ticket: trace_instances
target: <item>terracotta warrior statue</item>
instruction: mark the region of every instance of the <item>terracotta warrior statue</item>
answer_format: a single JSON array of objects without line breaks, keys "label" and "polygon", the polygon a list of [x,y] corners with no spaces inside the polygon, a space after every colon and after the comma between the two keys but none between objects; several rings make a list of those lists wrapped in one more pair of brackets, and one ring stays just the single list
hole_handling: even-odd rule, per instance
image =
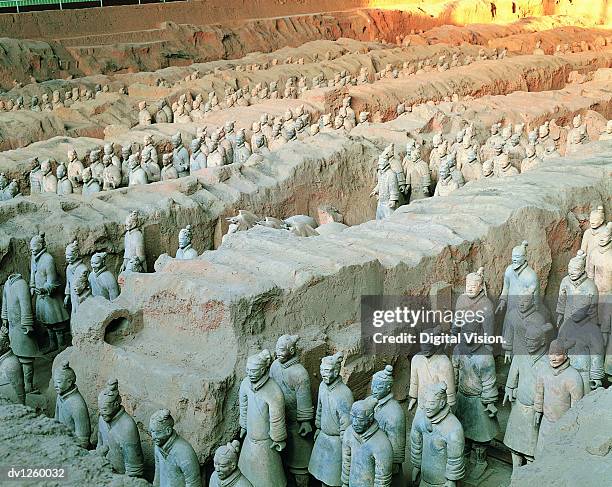
[{"label": "terracotta warrior statue", "polygon": [[[25,393],[40,393],[33,383],[35,357],[39,356],[38,346],[34,334],[34,319],[29,286],[20,274],[16,273],[10,275],[4,285],[2,297],[2,308],[1,313],[2,325],[7,329],[10,340],[10,347],[19,365],[10,366],[11,359],[7,360],[5,372],[18,370],[23,372],[19,381],[10,380],[13,385],[21,385],[15,389],[20,394],[19,389],[25,388]],[[22,399],[25,405],[25,395]],[[3,355],[7,350],[2,350]],[[11,379],[11,373],[8,378]]]},{"label": "terracotta warrior statue", "polygon": [[315,424],[317,429],[315,433],[315,442],[308,469],[311,475],[321,482],[323,487],[343,487],[342,470],[342,440],[345,432],[350,424],[350,409],[353,403],[353,395],[340,376],[341,363],[344,356],[339,352],[331,356],[324,357],[321,362],[320,371],[322,381],[319,387]]},{"label": "terracotta warrior statue", "polygon": [[173,164],[178,174],[179,178],[189,175],[189,154],[187,150],[183,145],[181,133],[179,132],[172,137],[173,153]]},{"label": "terracotta warrior statue", "polygon": [[142,229],[142,224],[138,210],[133,210],[126,218],[125,224],[126,230],[124,241],[124,250],[123,263],[120,270],[121,271],[125,270],[128,260],[133,257],[138,257],[142,266],[143,272],[146,272],[147,267],[146,264],[144,237]]},{"label": "terracotta warrior statue", "polygon": [[188,260],[196,258],[198,255],[197,251],[191,246],[192,240],[192,234],[191,225],[187,225],[186,227],[180,230],[178,238],[179,247],[178,247],[175,258],[181,260]]},{"label": "terracotta warrior statue", "polygon": [[244,441],[238,464],[241,471],[254,487],[267,487],[272,486],[285,487],[287,484],[280,453],[286,448],[287,432],[285,421],[285,406],[283,392],[277,383],[270,379],[269,371],[272,361],[272,356],[268,350],[263,350],[258,354],[250,356],[247,360],[246,369],[247,376],[243,380],[240,386],[239,397],[241,435]]},{"label": "terracotta warrior statue", "polygon": [[585,256],[583,251],[578,251],[578,255],[572,259],[568,265],[568,275],[562,281],[560,289],[557,310],[559,316],[560,328],[558,337],[574,343],[568,350],[570,358],[570,363],[580,374],[583,379],[583,389],[585,394],[601,386],[604,375],[604,354],[605,346],[604,339],[598,324],[598,311],[599,295],[597,287],[592,279],[587,277],[585,269]]},{"label": "terracotta warrior statue", "polygon": [[403,167],[405,174],[405,179],[406,185],[404,190],[409,196],[409,202],[428,197],[430,193],[431,178],[428,165],[421,157],[421,153],[420,148],[414,147],[408,155],[404,158]]},{"label": "terracotta warrior statue", "polygon": [[548,354],[549,366],[542,369],[536,378],[534,402],[534,425],[539,426],[538,438],[535,456],[537,458],[546,447],[547,443],[547,436],[553,428],[555,423],[562,417],[564,413],[577,403],[584,396],[582,377],[570,364],[567,350],[574,344],[563,339],[556,339],[550,345]]},{"label": "terracotta warrior statue", "polygon": [[165,153],[162,157],[162,161],[161,178],[162,181],[166,181],[176,179],[178,179],[178,173],[173,163],[173,154],[169,153]]},{"label": "terracotta warrior statue", "polygon": [[420,474],[420,487],[455,487],[465,474],[464,458],[463,454],[465,445],[463,427],[447,403],[447,385],[443,382],[426,385],[423,393],[422,414],[414,419],[410,437],[411,447],[412,481],[415,485]]},{"label": "terracotta warrior statue", "polygon": [[144,144],[143,151],[148,149],[150,160],[159,165],[159,160],[157,150],[154,144],[152,135],[146,134],[143,140]]},{"label": "terracotta warrior statue", "polygon": [[202,487],[200,472],[200,467],[197,456],[192,446],[175,431],[174,426],[175,422],[169,410],[163,409],[155,412],[151,417],[149,423],[149,429],[154,445],[155,473],[153,485],[157,487]]},{"label": "terracotta warrior statue", "polygon": [[538,428],[534,420],[535,411],[534,404],[536,379],[539,374],[548,367],[548,358],[546,354],[547,338],[554,328],[546,322],[543,326],[531,326],[526,329],[524,337],[526,353],[522,353],[513,357],[506,383],[503,405],[508,401],[512,406],[504,438],[504,444],[511,449],[513,469],[520,467],[526,462],[531,463],[534,459],[538,436]]},{"label": "terracotta warrior statue", "polygon": [[16,355],[12,352],[8,329],[4,326],[0,328],[0,381],[4,384],[10,384],[13,388],[19,404],[25,405],[26,394],[25,390],[23,368],[21,363]]},{"label": "terracotta warrior statue", "polygon": [[77,294],[76,294],[74,282],[76,274],[80,271],[86,271],[88,274],[88,269],[81,256],[77,240],[75,240],[66,247],[65,254],[67,264],[66,271],[66,283],[64,291],[64,305],[71,310],[71,315],[74,315],[78,302]]},{"label": "terracotta warrior statue", "polygon": [[202,141],[198,138],[194,138],[191,143],[190,148],[191,148],[190,163],[190,173],[203,169],[207,167],[207,158],[205,153],[201,151]]},{"label": "terracotta warrior statue", "polygon": [[534,270],[528,265],[526,253],[528,242],[524,240],[521,245],[514,247],[512,251],[512,263],[505,269],[503,287],[495,313],[497,314],[506,310],[503,327],[503,334],[505,335],[507,325],[511,310],[515,309],[519,295],[523,295],[528,291],[536,296],[536,309],[540,310],[541,297],[539,280]]},{"label": "terracotta warrior statue", "polygon": [[238,466],[238,458],[240,450],[240,443],[237,439],[225,445],[219,447],[215,452],[213,460],[214,467],[214,471],[211,476],[209,483],[209,487],[252,487],[252,485],[241,472]]},{"label": "terracotta warrior statue", "polygon": [[99,193],[102,189],[100,184],[97,180],[92,178],[91,169],[88,167],[83,170],[82,177],[83,182],[82,193],[83,196],[90,196],[96,193]]},{"label": "terracotta warrior statue", "polygon": [[103,190],[111,190],[119,188],[121,186],[122,180],[121,166],[120,163],[115,164],[112,159],[117,159],[115,155],[105,154],[103,157],[104,170],[103,171],[102,178]]},{"label": "terracotta warrior statue", "polygon": [[393,367],[387,364],[384,369],[377,372],[373,375],[371,387],[372,395],[377,401],[374,411],[374,418],[380,428],[386,435],[391,445],[393,454],[392,469],[392,481],[390,485],[397,486],[402,486],[402,465],[405,460],[406,434],[406,417],[403,409],[399,403],[394,397],[392,390],[393,384]]},{"label": "terracotta warrior statue", "polygon": [[76,150],[72,149],[68,151],[68,155],[67,175],[72,184],[73,188],[77,189],[83,184],[82,174],[85,168],[82,162],[78,157]]},{"label": "terracotta warrior statue", "polygon": [[99,418],[98,423],[98,438],[96,453],[106,458],[112,466],[114,472],[132,477],[142,477],[144,473],[143,455],[138,428],[135,421],[125,410],[121,403],[121,396],[118,390],[118,379],[110,379],[105,387],[98,395]]},{"label": "terracotta warrior statue", "polygon": [[45,352],[54,351],[65,346],[65,329],[69,316],[63,304],[61,293],[61,286],[55,265],[54,259],[51,254],[47,252],[44,234],[33,236],[30,242],[31,259],[30,292],[35,299],[35,320],[47,329],[49,337],[49,347]]},{"label": "terracotta warrior statue", "polygon": [[117,281],[114,275],[110,272],[106,266],[106,262],[107,252],[100,252],[94,254],[91,258],[91,266],[92,270],[88,277],[91,290],[93,296],[101,296],[109,300],[113,300],[118,296],[120,292]]},{"label": "terracotta warrior statue", "polygon": [[30,171],[29,175],[30,193],[31,195],[38,194],[42,193],[42,174],[41,170],[40,163],[37,157],[35,157],[30,160]]},{"label": "terracotta warrior statue", "polygon": [[[474,341],[469,342],[464,339],[457,344],[453,351],[452,361],[457,381],[457,397],[456,414],[463,426],[465,438],[471,440],[476,462],[473,469],[468,476],[475,480],[480,478],[488,467],[486,449],[488,444],[497,434],[499,428],[496,417],[497,409],[494,404],[497,399],[496,373],[495,362],[492,352],[481,343]],[[462,328],[462,333],[482,335],[483,331],[482,324],[475,320],[465,322]]]},{"label": "terracotta warrior statue", "polygon": [[79,445],[83,448],[88,449],[90,442],[91,428],[88,410],[85,402],[76,385],[76,375],[74,371],[70,366],[68,361],[64,360],[57,366],[53,370],[52,377],[55,390],[57,394],[55,412],[55,419],[66,426],[73,432],[77,439]]},{"label": "terracotta warrior statue", "polygon": [[151,157],[151,152],[150,148],[144,148],[141,153],[140,166],[146,174],[146,179],[148,183],[159,182],[161,179],[161,170],[157,162],[154,161]]},{"label": "terracotta warrior statue", "polygon": [[390,154],[385,150],[378,159],[377,183],[369,196],[377,196],[378,200],[376,214],[376,219],[379,220],[391,215],[399,203],[400,191],[396,173],[391,169],[390,162]]},{"label": "terracotta warrior statue", "polygon": [[287,427],[287,446],[283,453],[283,460],[288,471],[294,475],[297,487],[308,487],[309,480],[308,469],[313,444],[310,434],[312,430],[311,422],[314,418],[314,410],[308,373],[299,360],[297,345],[299,337],[295,335],[282,335],[278,340],[276,346],[276,359],[272,364],[270,370],[270,376],[280,387],[284,397],[285,407],[285,416]]},{"label": "terracotta warrior statue", "polygon": [[587,270],[590,268],[590,258],[592,251],[598,247],[598,235],[605,230],[605,214],[603,205],[598,205],[593,207],[590,213],[589,220],[589,228],[586,229],[582,237],[581,248],[586,254],[586,260]]},{"label": "terracotta warrior statue", "polygon": [[592,250],[590,261],[587,268],[587,275],[593,279],[599,291],[599,298],[598,317],[600,326],[604,341],[607,345],[605,363],[605,371],[608,376],[612,376],[612,339],[610,339],[610,333],[612,326],[612,226],[612,222],[608,222],[602,231],[597,235],[597,247]]},{"label": "terracotta warrior statue", "polygon": [[521,161],[520,166],[520,172],[523,173],[532,169],[541,164],[542,160],[536,156],[536,150],[534,145],[528,144],[525,149],[526,153],[526,157]]},{"label": "terracotta warrior statue", "polygon": [[342,485],[348,487],[390,487],[391,483],[394,454],[392,446],[387,436],[379,426],[374,417],[374,408],[379,402],[374,396],[370,396],[363,400],[353,403],[350,414],[351,424],[344,433],[342,444]]},{"label": "terracotta warrior statue", "polygon": [[[487,295],[485,279],[484,278],[484,268],[480,267],[476,272],[469,273],[466,277],[465,292],[458,297],[455,307],[455,313],[456,319],[452,326],[452,332],[455,334],[460,332],[468,316],[478,316],[481,321],[482,330],[486,335],[493,336],[495,331],[494,312],[494,307],[493,303]],[[449,399],[450,406],[454,406],[453,405]],[[487,344],[486,346],[492,350]]]},{"label": "terracotta warrior statue", "polygon": [[139,125],[150,125],[152,122],[152,118],[151,114],[147,108],[147,105],[145,101],[141,101],[138,105],[139,112],[138,115],[138,121]]},{"label": "terracotta warrior statue", "polygon": [[457,181],[453,178],[447,162],[448,161],[444,161],[439,165],[438,177],[438,181],[435,188],[434,195],[432,195],[436,197],[441,196],[447,196],[459,188]]},{"label": "terracotta warrior statue", "polygon": [[88,278],[89,274],[89,270],[86,268],[78,268],[74,275],[73,285],[76,296],[76,300],[73,305],[71,317],[71,332],[76,325],[75,316],[79,308],[84,301],[92,296]]},{"label": "terracotta warrior statue", "polygon": [[128,160],[129,166],[129,179],[128,186],[143,185],[148,184],[148,177],[140,162],[137,154],[130,155]]},{"label": "terracotta warrior statue", "polygon": [[58,165],[56,170],[57,182],[57,193],[59,196],[73,194],[74,190],[72,184],[68,178],[66,168],[63,164]]}]

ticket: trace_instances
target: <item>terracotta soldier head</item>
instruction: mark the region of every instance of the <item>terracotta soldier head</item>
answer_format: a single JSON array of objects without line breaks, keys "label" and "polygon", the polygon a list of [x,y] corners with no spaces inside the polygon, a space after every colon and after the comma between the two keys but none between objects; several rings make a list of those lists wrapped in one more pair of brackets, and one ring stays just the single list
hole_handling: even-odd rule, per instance
[{"label": "terracotta soldier head", "polygon": [[563,365],[568,359],[568,350],[572,348],[574,344],[573,341],[561,338],[552,341],[550,345],[548,354],[550,366],[555,369]]},{"label": "terracotta soldier head", "polygon": [[579,250],[576,256],[571,259],[568,264],[568,275],[572,281],[577,281],[585,274],[586,266],[586,254],[583,250]]},{"label": "terracotta soldier head", "polygon": [[384,369],[375,373],[373,376],[371,385],[372,395],[378,400],[382,399],[389,395],[391,392],[394,380],[393,377],[393,366],[387,364]]},{"label": "terracotta soldier head", "polygon": [[484,267],[480,267],[476,272],[469,273],[466,277],[466,282],[465,291],[467,296],[471,298],[475,298],[477,296],[483,291],[484,285]]},{"label": "terracotta soldier head", "polygon": [[512,253],[512,266],[514,270],[518,270],[524,265],[526,264],[526,250],[528,245],[528,241],[523,241],[521,244],[513,248]]},{"label": "terracotta soldier head", "polygon": [[109,423],[121,409],[121,397],[118,390],[118,380],[114,378],[108,380],[105,388],[98,394],[98,406],[100,415],[105,422]]},{"label": "terracotta soldier head", "polygon": [[70,264],[76,262],[80,257],[80,253],[78,243],[76,239],[74,241],[67,245],[65,252],[66,261]]},{"label": "terracotta soldier head", "polygon": [[299,335],[292,335],[284,334],[277,340],[275,353],[277,358],[281,363],[285,363],[295,356],[297,353],[297,343],[299,339]]},{"label": "terracotta soldier head", "polygon": [[234,440],[218,448],[215,453],[213,458],[214,468],[220,480],[223,480],[229,477],[238,467],[238,460],[240,449],[240,443],[238,440]]},{"label": "terracotta soldier head", "polygon": [[363,400],[354,402],[351,408],[350,416],[351,418],[351,424],[354,431],[358,434],[364,433],[374,421],[374,409],[377,403],[377,398],[370,396]]},{"label": "terracotta soldier head", "polygon": [[180,249],[183,249],[190,245],[192,240],[192,234],[191,225],[187,225],[186,227],[180,230],[178,238],[179,246]]},{"label": "terracotta soldier head", "polygon": [[53,370],[53,382],[55,391],[59,395],[63,394],[71,389],[75,385],[76,379],[76,375],[74,371],[70,366],[68,361],[64,359],[59,366]]},{"label": "terracotta soldier head", "polygon": [[323,381],[328,385],[332,383],[339,377],[343,358],[343,355],[340,351],[335,354],[330,356],[323,357],[320,367],[320,374]]},{"label": "terracotta soldier head", "polygon": [[100,271],[105,265],[105,260],[107,256],[107,252],[98,252],[100,253],[95,253],[91,258],[91,266],[93,271],[96,272]]},{"label": "terracotta soldier head", "polygon": [[151,416],[149,423],[149,429],[153,442],[158,446],[164,445],[174,432],[174,420],[169,410],[167,409],[160,409]]},{"label": "terracotta soldier head", "polygon": [[246,365],[246,373],[251,383],[256,383],[266,375],[272,362],[272,356],[268,349],[264,349],[259,353],[248,357]]},{"label": "terracotta soldier head", "polygon": [[599,205],[591,211],[589,219],[590,228],[594,230],[600,228],[603,224],[605,220],[605,215],[603,206]]},{"label": "terracotta soldier head", "polygon": [[433,418],[442,410],[446,407],[447,403],[447,391],[446,393],[447,385],[443,382],[431,384],[425,388],[423,410],[428,418]]},{"label": "terracotta soldier head", "polygon": [[130,212],[126,218],[125,222],[126,230],[129,231],[139,227],[140,225],[140,215],[138,211],[139,210],[134,210]]}]

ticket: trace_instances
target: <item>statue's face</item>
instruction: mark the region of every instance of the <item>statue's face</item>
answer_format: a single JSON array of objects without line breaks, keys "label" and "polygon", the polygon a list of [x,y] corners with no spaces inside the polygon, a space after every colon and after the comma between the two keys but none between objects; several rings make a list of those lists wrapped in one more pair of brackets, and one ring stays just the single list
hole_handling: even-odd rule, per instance
[{"label": "statue's face", "polygon": [[103,420],[109,423],[119,410],[121,405],[116,401],[112,401],[107,399],[98,402],[99,408],[99,413]]},{"label": "statue's face", "polygon": [[569,265],[568,268],[568,274],[570,278],[570,279],[575,280],[574,281],[578,279],[584,274],[584,270],[581,266],[577,265]]},{"label": "statue's face", "polygon": [[173,428],[169,426],[158,425],[150,426],[149,430],[154,444],[158,446],[162,446],[169,439],[173,432]]},{"label": "statue's face", "polygon": [[99,258],[92,258],[91,262],[91,266],[94,271],[100,270],[103,266],[104,262],[103,259]]},{"label": "statue's face", "polygon": [[447,180],[449,176],[449,171],[447,167],[446,166],[442,168],[441,168],[439,172],[440,178],[443,180]]},{"label": "statue's face", "polygon": [[218,459],[215,455],[214,462],[214,468],[220,480],[224,480],[228,477],[236,470],[237,466],[235,462],[223,457]]},{"label": "statue's face", "polygon": [[603,215],[599,212],[592,212],[590,216],[589,221],[591,229],[596,229],[600,227],[603,224],[604,220]]},{"label": "statue's face", "polygon": [[68,153],[68,157],[69,161],[74,161],[76,158],[76,152],[74,151],[69,151]]},{"label": "statue's face", "polygon": [[30,242],[30,249],[32,254],[35,255],[39,253],[43,248],[43,246],[42,242],[38,239],[37,239]]},{"label": "statue's face", "polygon": [[251,364],[247,363],[246,370],[246,374],[251,382],[255,383],[265,376],[266,371],[265,367],[260,364]]},{"label": "statue's face", "polygon": [[529,337],[525,336],[525,343],[527,351],[531,354],[534,354],[542,348],[544,344],[544,336],[534,337]]},{"label": "statue's face", "polygon": [[172,140],[172,144],[174,148],[178,148],[180,145],[180,140],[177,138],[173,138]]},{"label": "statue's face", "polygon": [[533,295],[524,295],[519,297],[518,303],[518,307],[520,311],[524,313],[525,312],[529,311],[533,305]]},{"label": "statue's face", "polygon": [[468,297],[473,298],[477,296],[478,296],[481,291],[483,286],[482,282],[476,279],[466,279],[466,285],[465,290]]},{"label": "statue's face", "polygon": [[491,126],[490,133],[491,131],[491,135],[496,135],[498,132],[498,127],[495,123],[495,125]]},{"label": "statue's face", "polygon": [[328,385],[334,382],[338,377],[340,372],[338,368],[329,364],[322,363],[320,367],[320,372],[322,380]]},{"label": "statue's face", "polygon": [[568,358],[567,353],[565,353],[557,351],[553,351],[549,352],[549,362],[552,368],[557,368],[563,364],[567,359]]},{"label": "statue's face", "polygon": [[[131,214],[127,217],[126,222],[126,226],[128,230],[131,230],[137,227],[137,219],[135,215]],[[135,161],[136,163],[138,162],[136,161]]]},{"label": "statue's face", "polygon": [[445,402],[443,399],[438,399],[434,396],[426,397],[424,403],[423,408],[425,412],[427,417],[430,418],[434,417],[437,413],[443,409]]},{"label": "statue's face", "polygon": [[65,254],[66,260],[70,265],[78,260],[78,254],[71,249],[67,249]]},{"label": "statue's face", "polygon": [[276,348],[275,352],[277,358],[281,363],[285,363],[289,360],[294,357],[295,353],[295,347],[289,346],[285,343],[278,342]]},{"label": "statue's face", "polygon": [[54,375],[53,380],[54,388],[57,394],[59,395],[64,393],[71,389],[74,383],[71,377],[68,377],[67,374],[59,374],[55,376]]},{"label": "statue's face", "polygon": [[372,416],[365,411],[351,411],[351,423],[353,428],[356,433],[360,434],[366,431],[372,422]]},{"label": "statue's face", "polygon": [[179,243],[179,247],[182,249],[186,247],[191,243],[190,239],[188,235],[184,233],[179,233],[179,237],[178,239]]},{"label": "statue's face", "polygon": [[391,384],[386,381],[378,379],[373,379],[371,387],[373,397],[374,396],[380,400],[388,395],[391,391]]},{"label": "statue's face", "polygon": [[516,270],[522,266],[526,261],[526,256],[521,252],[514,252],[513,250],[512,257],[512,266],[514,270]]}]

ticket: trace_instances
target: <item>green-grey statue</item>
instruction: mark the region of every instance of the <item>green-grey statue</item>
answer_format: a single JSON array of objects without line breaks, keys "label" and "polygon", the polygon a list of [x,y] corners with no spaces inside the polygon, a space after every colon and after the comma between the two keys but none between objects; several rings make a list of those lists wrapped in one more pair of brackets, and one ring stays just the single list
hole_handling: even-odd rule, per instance
[{"label": "green-grey statue", "polygon": [[241,472],[238,466],[238,458],[240,450],[240,442],[235,440],[220,447],[216,451],[213,459],[214,467],[214,471],[211,476],[209,483],[209,487],[252,487],[252,485]]},{"label": "green-grey statue", "polygon": [[401,485],[401,475],[402,465],[405,460],[406,434],[406,419],[404,411],[398,401],[394,398],[392,390],[393,384],[393,367],[387,364],[384,369],[375,373],[373,376],[371,388],[373,397],[377,399],[377,403],[374,410],[374,417],[380,428],[387,436],[391,444],[393,451],[393,464],[392,471],[394,484]]},{"label": "green-grey statue", "polygon": [[74,434],[80,446],[86,449],[89,447],[91,430],[90,420],[87,406],[76,385],[76,375],[74,371],[70,366],[68,361],[64,360],[56,367],[55,367],[52,374],[54,388],[57,394],[55,412],[55,419],[69,428]]},{"label": "green-grey statue", "polygon": [[350,411],[351,424],[344,433],[342,445],[342,487],[390,487],[391,485],[394,456],[393,448],[387,436],[379,426],[374,417],[374,409],[379,401],[375,396],[370,396],[363,400],[354,402]]},{"label": "green-grey statue", "polygon": [[25,393],[40,393],[33,383],[35,357],[39,355],[38,346],[34,336],[34,321],[30,294],[28,285],[20,274],[11,274],[5,283],[3,291],[1,316],[3,326],[8,329],[10,341],[10,348],[20,364],[19,369],[23,371],[21,382],[25,388]]},{"label": "green-grey statue", "polygon": [[319,388],[315,422],[316,428],[314,445],[308,468],[311,475],[321,482],[323,486],[336,487],[342,486],[342,438],[350,423],[350,409],[353,403],[353,395],[340,376],[343,355],[340,351],[333,355],[324,357],[321,362],[320,371],[322,381]]},{"label": "green-grey statue", "polygon": [[284,395],[285,409],[285,417],[287,428],[287,444],[282,456],[286,467],[290,473],[294,475],[297,487],[308,487],[309,478],[308,469],[313,444],[310,434],[312,430],[311,422],[314,418],[314,410],[308,373],[299,360],[297,345],[299,335],[282,335],[278,340],[276,346],[276,359],[272,364],[270,370],[270,376],[280,387]]},{"label": "green-grey statue", "polygon": [[415,418],[410,437],[411,447],[412,478],[413,484],[420,475],[420,487],[455,487],[465,474],[464,456],[463,455],[465,443],[462,425],[452,412],[447,402],[447,388],[444,382],[428,384],[424,391],[422,408],[424,413],[419,418]]},{"label": "green-grey statue", "polygon": [[286,447],[287,433],[285,421],[285,406],[283,392],[276,382],[270,379],[269,371],[272,361],[271,353],[266,349],[259,353],[248,357],[246,365],[246,376],[242,381],[239,392],[240,421],[241,435],[244,439],[243,447],[240,453],[239,462],[239,467],[244,476],[249,480],[254,487],[283,487],[287,484],[280,453]]},{"label": "green-grey statue", "polygon": [[193,447],[174,430],[174,420],[169,410],[163,409],[155,412],[151,417],[149,423],[149,430],[154,444],[155,472],[153,485],[157,487],[202,487],[199,462]]},{"label": "green-grey statue", "polygon": [[99,416],[98,427],[98,441],[96,451],[101,455],[107,458],[112,467],[114,472],[134,477],[142,477],[144,473],[143,456],[138,428],[135,421],[125,410],[121,403],[121,397],[118,390],[118,379],[111,379],[99,394],[98,399]]}]

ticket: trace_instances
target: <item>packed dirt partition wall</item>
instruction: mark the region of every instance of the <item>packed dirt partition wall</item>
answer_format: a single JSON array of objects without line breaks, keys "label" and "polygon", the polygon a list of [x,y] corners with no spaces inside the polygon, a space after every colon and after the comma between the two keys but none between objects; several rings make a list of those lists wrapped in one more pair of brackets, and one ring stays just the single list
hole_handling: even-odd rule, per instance
[{"label": "packed dirt partition wall", "polygon": [[[273,349],[276,338],[283,333],[298,333],[302,336],[303,359],[316,389],[320,356],[335,350],[345,351],[344,374],[357,399],[364,397],[374,367],[378,367],[385,358],[362,355],[359,322],[360,296],[371,294],[404,295],[428,293],[433,284],[444,280],[460,292],[467,274],[484,265],[488,293],[494,300],[499,295],[512,247],[524,240],[529,241],[528,260],[537,273],[550,306],[570,257],[576,253],[593,201],[600,201],[611,211],[612,142],[590,144],[579,158],[560,158],[515,178],[469,183],[449,197],[430,198],[402,208],[385,221],[370,221],[333,236],[304,238],[262,227],[232,235],[217,251],[207,252],[195,261],[169,261],[157,274],[129,274],[122,295],[112,303],[96,298],[77,315],[73,346],[65,351],[54,362],[68,358],[79,376],[88,378],[80,387],[88,403],[95,406],[95,396],[110,374],[118,377],[127,409],[142,425],[156,408],[173,407],[179,430],[194,446],[202,461],[208,460],[214,448],[237,433],[237,391],[247,356],[265,347]],[[398,379],[398,398],[405,399],[409,365],[403,361]]]}]

